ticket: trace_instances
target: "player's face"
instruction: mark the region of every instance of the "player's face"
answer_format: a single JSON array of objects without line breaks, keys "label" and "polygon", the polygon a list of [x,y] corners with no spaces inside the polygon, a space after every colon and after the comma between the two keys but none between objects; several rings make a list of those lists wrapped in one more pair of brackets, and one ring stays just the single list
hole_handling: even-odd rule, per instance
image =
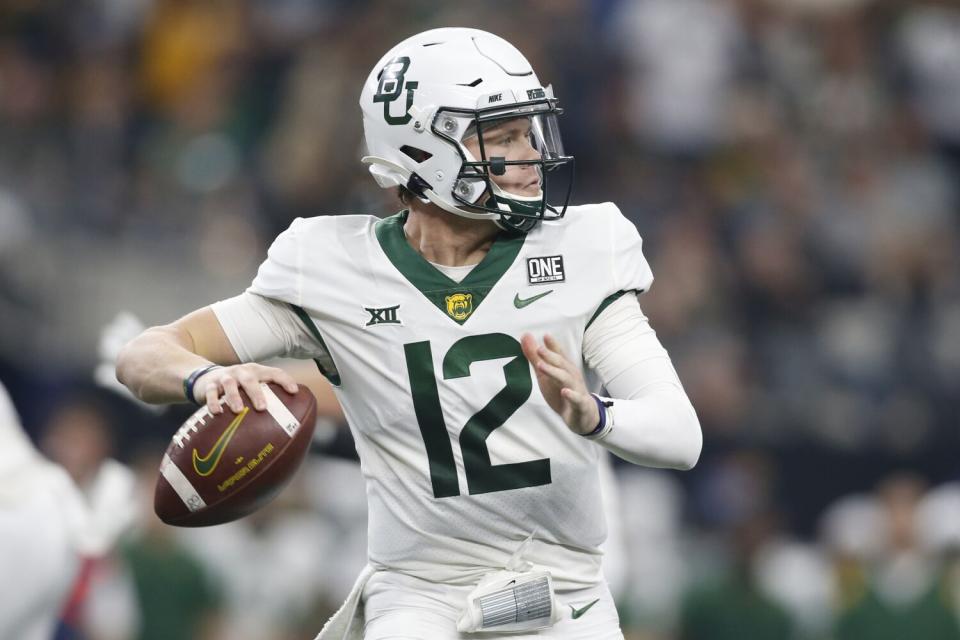
[{"label": "player's face", "polygon": [[[541,158],[539,151],[532,145],[531,121],[524,116],[483,127],[483,143],[486,160],[495,157],[502,157],[506,160],[537,160]],[[501,188],[510,193],[526,196],[536,196],[540,194],[541,186],[540,176],[534,165],[507,165],[505,173],[498,176],[491,173],[491,179]],[[472,135],[462,142],[476,159],[481,156],[478,136]]]}]

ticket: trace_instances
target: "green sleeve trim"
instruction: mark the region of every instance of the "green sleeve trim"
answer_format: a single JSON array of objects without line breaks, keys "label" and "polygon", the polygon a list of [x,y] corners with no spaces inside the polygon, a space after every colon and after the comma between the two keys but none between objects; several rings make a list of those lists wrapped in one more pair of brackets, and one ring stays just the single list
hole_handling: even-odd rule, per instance
[{"label": "green sleeve trim", "polygon": [[608,306],[628,292],[629,291],[621,290],[607,297],[602,301],[597,309],[588,321],[585,328],[588,328],[594,321]]},{"label": "green sleeve trim", "polygon": [[341,379],[331,353],[314,321],[304,309],[296,305],[290,304],[291,309],[293,310],[317,341],[326,354],[329,361],[326,365],[318,358],[313,358],[321,374],[337,387],[341,386]]}]

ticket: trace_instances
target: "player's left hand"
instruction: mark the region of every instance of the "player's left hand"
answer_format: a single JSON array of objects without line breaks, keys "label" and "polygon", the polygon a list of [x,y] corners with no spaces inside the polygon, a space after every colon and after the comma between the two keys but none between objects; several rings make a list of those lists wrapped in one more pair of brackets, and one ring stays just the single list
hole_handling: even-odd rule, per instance
[{"label": "player's left hand", "polygon": [[590,433],[599,423],[599,411],[595,401],[587,389],[581,372],[567,356],[558,342],[549,334],[544,335],[544,342],[541,346],[531,334],[527,333],[521,337],[521,345],[524,354],[534,368],[541,392],[550,407],[561,416],[570,429],[580,435]]}]

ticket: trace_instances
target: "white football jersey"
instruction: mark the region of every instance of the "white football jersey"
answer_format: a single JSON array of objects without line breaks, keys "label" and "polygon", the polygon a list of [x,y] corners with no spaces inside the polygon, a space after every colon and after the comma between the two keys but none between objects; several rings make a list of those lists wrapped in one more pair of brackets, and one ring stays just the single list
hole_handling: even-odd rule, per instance
[{"label": "white football jersey", "polygon": [[524,559],[551,571],[559,589],[582,588],[600,581],[600,547],[606,532],[598,475],[599,446],[572,433],[541,396],[532,368],[521,352],[520,337],[528,331],[539,339],[549,332],[578,363],[585,329],[601,308],[625,291],[645,291],[653,281],[636,229],[613,204],[570,207],[563,219],[540,224],[527,235],[500,234],[485,257],[459,284],[439,271],[412,248],[403,233],[404,212],[382,220],[369,216],[339,216],[298,219],[274,242],[249,291],[285,303],[313,336],[312,343],[284,355],[312,356],[335,387],[355,439],[366,483],[369,507],[369,559],[373,566],[460,585],[474,582],[483,572],[502,567],[526,536],[536,531]]}]

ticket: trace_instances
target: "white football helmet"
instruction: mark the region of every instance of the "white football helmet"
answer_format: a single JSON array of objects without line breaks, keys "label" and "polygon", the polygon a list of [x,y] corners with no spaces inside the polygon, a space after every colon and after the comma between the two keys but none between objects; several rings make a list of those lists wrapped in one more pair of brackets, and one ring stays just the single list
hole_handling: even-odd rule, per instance
[{"label": "white football helmet", "polygon": [[[561,113],[551,87],[543,87],[525,57],[507,41],[488,32],[465,28],[441,28],[420,33],[396,45],[376,64],[366,81],[360,99],[368,155],[362,159],[382,188],[404,186],[418,197],[452,213],[466,217],[493,219],[502,227],[516,231],[529,231],[538,221],[563,217],[571,194],[573,157],[564,154],[556,118]],[[540,157],[536,159],[511,159],[486,155],[483,146],[483,130],[504,121],[527,117],[530,124],[530,144]],[[491,175],[504,175],[507,165],[535,165],[540,177],[540,194],[528,196],[506,192],[492,180]],[[564,164],[571,170],[564,199],[561,206],[548,205],[548,173]],[[464,139],[477,134],[481,157],[475,158],[462,143]]]}]

